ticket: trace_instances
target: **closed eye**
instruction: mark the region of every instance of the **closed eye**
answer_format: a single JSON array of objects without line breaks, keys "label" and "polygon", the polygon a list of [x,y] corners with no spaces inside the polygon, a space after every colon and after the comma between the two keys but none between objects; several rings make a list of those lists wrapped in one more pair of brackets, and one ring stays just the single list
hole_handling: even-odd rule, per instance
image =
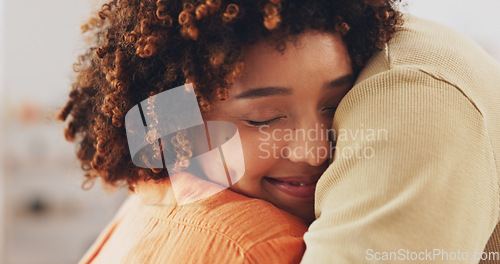
[{"label": "closed eye", "polygon": [[278,117],[264,121],[260,121],[244,120],[249,125],[253,127],[264,126],[264,125],[268,125],[277,121],[285,117]]},{"label": "closed eye", "polygon": [[337,107],[327,107],[329,108],[324,108],[321,110],[326,111],[332,113],[334,113],[336,111]]}]

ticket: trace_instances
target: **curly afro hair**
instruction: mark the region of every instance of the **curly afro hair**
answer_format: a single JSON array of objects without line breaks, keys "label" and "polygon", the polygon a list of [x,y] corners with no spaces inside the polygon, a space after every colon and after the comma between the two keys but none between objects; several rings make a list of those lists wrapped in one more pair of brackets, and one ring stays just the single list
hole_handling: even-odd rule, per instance
[{"label": "curly afro hair", "polygon": [[261,40],[271,41],[278,51],[284,51],[289,40],[307,30],[318,30],[341,34],[349,52],[355,73],[359,72],[366,61],[390,39],[401,22],[401,14],[396,8],[396,0],[185,0],[113,0],[106,4],[81,28],[85,38],[89,41],[89,47],[74,66],[76,76],[65,107],[60,112],[57,118],[63,121],[69,119],[65,131],[65,138],[78,144],[77,156],[87,177],[82,186],[86,188],[92,187],[93,179],[100,177],[106,183],[116,186],[128,186],[132,191],[134,183],[140,180],[160,180],[168,177],[167,171],[141,168],[134,165],[130,156],[124,124],[124,118],[129,109],[149,97],[185,83],[192,83],[202,112],[208,110],[213,100],[224,100],[227,95],[227,90],[243,70],[242,49]]}]

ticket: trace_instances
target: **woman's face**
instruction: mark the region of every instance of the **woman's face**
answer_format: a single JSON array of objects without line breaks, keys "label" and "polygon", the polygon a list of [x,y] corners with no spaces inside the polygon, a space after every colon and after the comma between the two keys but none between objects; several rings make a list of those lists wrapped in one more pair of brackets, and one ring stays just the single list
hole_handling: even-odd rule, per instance
[{"label": "woman's face", "polygon": [[245,172],[242,178],[229,188],[236,192],[248,196],[263,199],[282,209],[309,221],[314,220],[314,193],[316,182],[328,166],[332,146],[326,133],[327,129],[331,128],[334,113],[338,104],[353,84],[353,75],[350,58],[340,36],[316,31],[309,31],[299,36],[296,43],[288,43],[284,54],[279,53],[274,47],[264,42],[259,42],[244,51],[244,66],[243,75],[230,87],[227,100],[213,103],[210,111],[204,114],[204,120],[228,121],[235,124],[239,131],[244,156]]}]

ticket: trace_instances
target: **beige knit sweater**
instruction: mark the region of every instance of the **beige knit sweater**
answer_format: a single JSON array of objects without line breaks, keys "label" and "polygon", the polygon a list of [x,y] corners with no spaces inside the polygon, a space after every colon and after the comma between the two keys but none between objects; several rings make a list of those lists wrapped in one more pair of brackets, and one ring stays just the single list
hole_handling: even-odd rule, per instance
[{"label": "beige knit sweater", "polygon": [[[500,120],[500,65],[472,41],[446,27],[424,20],[408,16],[392,41],[369,61],[353,88],[340,103],[332,126],[337,132],[337,143],[333,162],[318,183],[316,201],[317,218],[305,235],[306,252],[301,263],[478,263],[477,254],[482,252],[499,220]],[[494,246],[494,238],[489,245],[489,251],[500,252],[498,235]]]}]

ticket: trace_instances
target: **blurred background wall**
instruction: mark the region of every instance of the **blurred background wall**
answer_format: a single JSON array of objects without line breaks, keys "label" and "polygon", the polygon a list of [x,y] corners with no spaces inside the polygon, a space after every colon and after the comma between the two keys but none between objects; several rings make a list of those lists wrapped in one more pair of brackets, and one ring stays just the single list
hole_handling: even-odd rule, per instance
[{"label": "blurred background wall", "polygon": [[86,20],[91,9],[98,1],[84,0],[3,0],[2,21],[4,25],[1,36],[2,54],[2,74],[0,104],[2,125],[1,160],[3,174],[0,187],[2,228],[0,262],[11,264],[76,263],[113,215],[125,196],[125,191],[108,194],[102,190],[98,184],[90,191],[81,190],[83,175],[75,156],[75,146],[65,141],[63,135],[64,124],[52,121],[52,116],[66,102],[72,77],[72,66],[82,47],[80,36],[80,24]]},{"label": "blurred background wall", "polygon": [[[80,188],[83,177],[74,153],[76,147],[64,141],[62,132],[63,124],[51,121],[50,116],[60,108],[66,100],[71,80],[71,66],[82,47],[79,34],[79,27],[91,10],[101,0],[0,0],[0,201],[0,263],[12,264],[75,263],[94,240],[103,227],[111,218],[126,195],[125,191],[108,194],[97,185],[90,191],[84,191]],[[469,36],[500,62],[500,0],[457,1],[451,0],[406,0],[405,10],[410,13],[446,24]]]},{"label": "blurred background wall", "polygon": [[[3,250],[5,247],[5,234],[4,230],[6,229],[5,220],[5,193],[4,172],[2,164],[3,150],[4,149],[3,142],[4,142],[3,138],[3,117],[1,105],[0,107],[0,263],[3,263],[4,259],[5,251]],[[4,1],[0,0],[0,104],[3,105],[5,92],[4,90],[5,86],[4,84],[5,78],[4,74],[5,72],[4,68],[5,56],[4,58],[5,50],[4,46],[5,40],[5,24]]]}]

